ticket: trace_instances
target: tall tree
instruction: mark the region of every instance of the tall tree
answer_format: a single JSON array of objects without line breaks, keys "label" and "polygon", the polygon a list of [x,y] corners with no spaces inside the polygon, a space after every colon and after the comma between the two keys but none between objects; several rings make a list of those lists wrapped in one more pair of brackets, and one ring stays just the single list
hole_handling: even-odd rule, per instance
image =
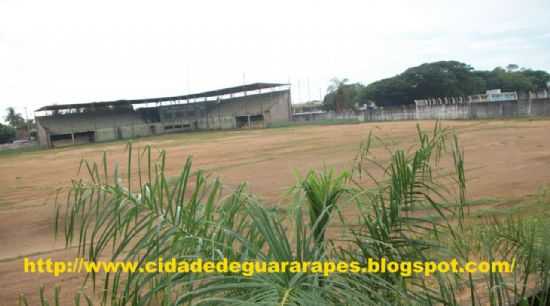
[{"label": "tall tree", "polygon": [[506,67],[507,71],[511,71],[509,72],[515,71],[519,69],[519,66],[515,64],[508,64]]},{"label": "tall tree", "polygon": [[324,98],[323,103],[325,108],[329,110],[333,110],[338,113],[342,112],[346,110],[351,110],[355,108],[355,105],[359,103],[359,94],[361,91],[363,86],[357,83],[353,84],[348,84],[349,80],[345,78],[343,79],[333,78],[330,83],[327,89],[327,94]]},{"label": "tall tree", "polygon": [[385,106],[411,104],[417,99],[436,97],[461,96],[482,93],[489,89],[500,89],[508,91],[524,92],[547,88],[547,83],[550,79],[550,74],[544,71],[525,69],[518,69],[518,65],[510,64],[506,69],[498,67],[491,71],[477,71],[467,64],[456,61],[440,61],[413,67],[396,76],[371,83],[361,91],[359,100],[363,103],[367,100],[375,101],[378,106]]},{"label": "tall tree", "polygon": [[13,107],[9,107],[6,109],[7,113],[5,119],[9,124],[11,126],[15,128],[19,128],[25,126],[25,121],[21,114],[17,113]]}]

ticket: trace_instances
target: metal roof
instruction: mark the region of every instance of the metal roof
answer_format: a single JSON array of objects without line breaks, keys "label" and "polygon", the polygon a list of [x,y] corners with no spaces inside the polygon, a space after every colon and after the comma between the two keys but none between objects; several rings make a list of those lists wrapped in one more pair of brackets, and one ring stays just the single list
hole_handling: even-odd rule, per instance
[{"label": "metal roof", "polygon": [[214,97],[219,96],[263,89],[279,87],[289,85],[284,83],[254,83],[245,85],[231,87],[215,90],[192,94],[177,96],[152,98],[125,100],[107,101],[82,103],[70,104],[63,104],[57,105],[57,104],[45,106],[38,109],[35,111],[49,111],[96,106],[110,106],[134,104],[155,103],[203,98]]}]

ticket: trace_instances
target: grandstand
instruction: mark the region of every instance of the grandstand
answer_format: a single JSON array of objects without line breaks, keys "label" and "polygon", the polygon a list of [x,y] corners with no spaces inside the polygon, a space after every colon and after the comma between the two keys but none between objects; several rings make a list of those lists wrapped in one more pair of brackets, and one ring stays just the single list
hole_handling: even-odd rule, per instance
[{"label": "grandstand", "polygon": [[36,111],[35,117],[37,122],[39,143],[43,147],[58,147],[68,145],[124,139],[175,132],[199,130],[248,128],[266,127],[279,122],[288,122],[291,118],[290,86],[286,84],[270,83],[255,83],[189,95],[135,100],[125,100],[44,106]]}]

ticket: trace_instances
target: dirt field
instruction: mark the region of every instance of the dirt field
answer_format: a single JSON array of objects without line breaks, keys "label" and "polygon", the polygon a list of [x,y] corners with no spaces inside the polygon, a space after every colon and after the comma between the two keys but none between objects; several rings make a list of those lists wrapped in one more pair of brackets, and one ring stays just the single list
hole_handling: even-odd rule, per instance
[{"label": "dirt field", "polygon": [[[326,166],[341,169],[349,168],[362,140],[372,131],[376,135],[395,142],[400,146],[405,146],[415,139],[415,122],[394,122],[351,125],[313,126],[259,130],[178,134],[152,138],[146,138],[135,141],[137,147],[150,143],[167,151],[168,173],[176,176],[188,155],[194,156],[194,167],[208,170],[212,175],[219,176],[225,184],[232,186],[244,181],[250,182],[250,189],[272,205],[280,205],[281,195],[296,182],[295,172],[303,173],[309,169]],[[102,151],[107,151],[111,160],[119,161],[123,170],[125,163],[124,141],[16,154],[0,154],[0,305],[16,305],[20,293],[36,298],[41,284],[49,288],[57,284],[67,291],[81,284],[77,276],[65,276],[57,278],[44,274],[23,273],[23,257],[32,255],[41,257],[70,258],[75,252],[63,250],[63,242],[53,240],[53,197],[57,188],[69,186],[71,178],[75,177],[81,158],[99,160]],[[494,197],[501,199],[516,199],[535,193],[539,187],[550,184],[550,121],[537,120],[531,121],[519,121],[447,122],[443,125],[455,127],[465,151],[469,198]],[[431,128],[434,122],[422,122],[422,128]]]}]

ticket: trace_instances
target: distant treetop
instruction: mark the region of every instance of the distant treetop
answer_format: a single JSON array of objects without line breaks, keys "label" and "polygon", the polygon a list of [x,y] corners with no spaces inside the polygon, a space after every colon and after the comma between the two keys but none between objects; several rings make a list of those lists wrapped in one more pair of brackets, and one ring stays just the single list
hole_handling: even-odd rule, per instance
[{"label": "distant treetop", "polygon": [[[324,100],[325,108],[335,110],[343,106],[348,109],[373,101],[379,106],[386,106],[412,104],[417,99],[451,96],[464,96],[481,93],[491,89],[500,89],[504,91],[514,91],[518,92],[533,91],[547,88],[547,84],[550,80],[550,75],[547,71],[522,68],[514,64],[507,65],[506,69],[498,67],[490,71],[476,70],[470,65],[456,61],[438,61],[440,62],[427,63],[407,69],[402,73],[393,77],[380,80],[365,86],[358,84],[349,85],[341,82],[335,87],[334,81],[330,88],[334,90],[329,92]],[[340,92],[333,88],[339,88]]]}]

